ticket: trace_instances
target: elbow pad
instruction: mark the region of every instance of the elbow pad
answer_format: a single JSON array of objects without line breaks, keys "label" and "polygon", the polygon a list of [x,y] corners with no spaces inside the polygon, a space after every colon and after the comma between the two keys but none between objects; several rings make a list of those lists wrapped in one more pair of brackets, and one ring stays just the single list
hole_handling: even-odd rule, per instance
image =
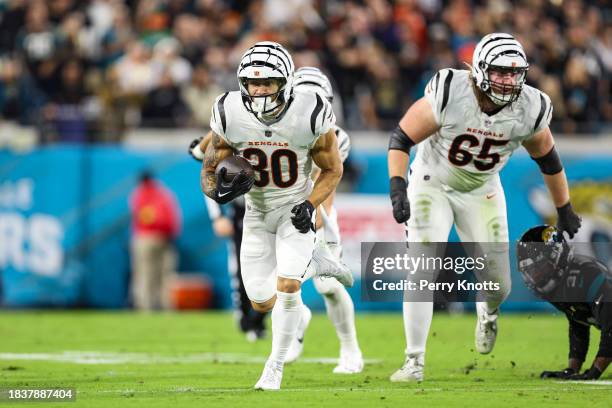
[{"label": "elbow pad", "polygon": [[400,126],[398,126],[392,131],[389,143],[388,150],[399,150],[403,151],[409,155],[410,154],[410,150],[415,144],[409,136],[402,130]]},{"label": "elbow pad", "polygon": [[553,175],[558,173],[562,171],[563,167],[559,156],[554,145],[549,152],[543,156],[539,158],[532,158],[538,165],[542,173],[548,175]]}]

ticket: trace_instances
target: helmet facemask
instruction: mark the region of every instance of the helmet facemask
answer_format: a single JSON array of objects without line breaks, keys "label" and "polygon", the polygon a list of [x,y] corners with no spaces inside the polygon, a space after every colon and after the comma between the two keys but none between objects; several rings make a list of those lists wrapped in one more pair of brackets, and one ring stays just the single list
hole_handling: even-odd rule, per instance
[{"label": "helmet facemask", "polygon": [[261,119],[271,119],[279,112],[286,101],[285,96],[285,89],[288,82],[283,78],[267,78],[277,82],[278,86],[277,91],[273,93],[261,95],[251,95],[248,90],[248,82],[254,78],[240,78],[240,87],[244,104],[249,111]]},{"label": "helmet facemask", "polygon": [[567,264],[561,256],[563,244],[559,243],[529,243],[534,253],[529,257],[520,261],[519,264],[520,271],[525,282],[529,288],[543,295],[549,294],[556,289],[567,268]]},{"label": "helmet facemask", "polygon": [[518,250],[519,270],[526,285],[533,291],[545,297],[554,291],[558,286],[568,269],[570,260],[572,256],[572,251],[562,234],[554,227],[548,226],[541,226],[529,230],[521,239],[518,245]]},{"label": "helmet facemask", "polygon": [[[514,67],[496,66],[490,65],[485,70],[485,77],[481,83],[480,87],[495,104],[502,106],[517,100],[520,95],[525,81],[528,68],[526,67]],[[503,75],[512,74],[514,77],[514,83],[495,82],[491,78],[491,71],[498,72]],[[485,65],[483,61],[481,65]]]}]

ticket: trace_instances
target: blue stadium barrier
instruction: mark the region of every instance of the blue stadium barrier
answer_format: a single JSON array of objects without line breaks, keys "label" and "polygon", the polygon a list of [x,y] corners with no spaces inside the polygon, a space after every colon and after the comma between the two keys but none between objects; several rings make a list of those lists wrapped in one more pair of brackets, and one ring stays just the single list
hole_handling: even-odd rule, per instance
[{"label": "blue stadium barrier", "polygon": [[[181,152],[140,152],[116,146],[104,147],[85,147],[70,145],[54,145],[23,154],[0,150],[0,245],[1,297],[3,304],[9,307],[77,307],[122,308],[128,306],[130,220],[128,210],[128,196],[136,185],[139,171],[150,168],[163,183],[176,193],[184,217],[183,231],[177,243],[180,254],[180,271],[207,273],[214,286],[214,307],[228,308],[231,304],[226,241],[214,238],[199,185],[199,165]],[[544,221],[530,200],[530,193],[541,188],[543,183],[535,164],[524,154],[512,158],[502,173],[508,206],[511,240],[516,240],[524,230]],[[591,183],[592,190],[602,183],[611,184],[612,154],[586,157],[563,156],[570,184]],[[356,193],[387,195],[387,183],[379,182],[386,177],[386,152],[367,152],[353,151],[352,156],[354,161],[365,168],[356,184]],[[361,302],[358,282],[350,291],[358,310],[400,310],[400,304]],[[323,309],[323,300],[308,283],[304,289],[304,301],[316,309]],[[507,308],[521,310],[542,308],[541,304],[512,302]],[[509,301],[528,298],[525,288],[515,284]]]}]

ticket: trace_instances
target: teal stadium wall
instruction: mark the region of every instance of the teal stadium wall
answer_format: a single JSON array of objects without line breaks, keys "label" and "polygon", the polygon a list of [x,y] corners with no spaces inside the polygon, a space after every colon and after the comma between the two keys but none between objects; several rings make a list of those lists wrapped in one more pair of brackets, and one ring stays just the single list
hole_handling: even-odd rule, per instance
[{"label": "teal stadium wall", "polygon": [[[0,270],[2,274],[0,294],[3,305],[10,307],[72,307],[123,308],[128,306],[129,262],[129,231],[128,196],[136,184],[139,171],[148,167],[177,195],[184,218],[184,229],[177,243],[180,253],[180,272],[205,273],[214,284],[214,307],[227,309],[231,304],[226,242],[213,236],[199,184],[199,165],[180,151],[141,152],[117,146],[105,147],[86,147],[67,145],[52,145],[21,154],[0,150]],[[610,209],[598,209],[597,201],[612,202],[612,153],[603,154],[583,156],[564,155],[563,159],[576,201],[580,201],[588,227],[581,239],[611,241],[612,230],[599,213]],[[511,240],[516,240],[525,229],[543,222],[548,213],[538,202],[544,184],[536,166],[526,155],[516,155],[501,173],[506,195]],[[356,184],[354,196],[342,197],[344,202],[358,203],[373,199],[378,203],[377,211],[390,220],[390,207],[387,203],[386,160],[385,151],[365,151],[354,150],[351,157],[363,170]],[[526,292],[514,270],[513,291],[506,308],[515,310],[543,308]],[[400,304],[361,302],[358,283],[350,290],[358,310],[400,310]],[[315,292],[311,284],[306,284],[303,292],[305,302],[320,310],[324,302]],[[345,205],[339,215],[350,217],[351,205]],[[358,229],[351,237],[354,241],[359,239]]]}]

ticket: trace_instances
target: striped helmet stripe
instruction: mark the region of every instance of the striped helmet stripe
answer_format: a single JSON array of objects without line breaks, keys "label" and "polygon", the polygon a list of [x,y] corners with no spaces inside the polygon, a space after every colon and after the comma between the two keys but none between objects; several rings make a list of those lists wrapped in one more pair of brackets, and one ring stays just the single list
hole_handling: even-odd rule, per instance
[{"label": "striped helmet stripe", "polygon": [[272,43],[268,44],[264,43],[257,43],[245,53],[243,60],[248,57],[249,61],[249,64],[243,66],[259,65],[263,65],[266,63],[271,64],[270,59],[274,57],[283,65],[284,70],[283,74],[286,75],[293,71],[293,63],[288,53],[280,45]]}]

